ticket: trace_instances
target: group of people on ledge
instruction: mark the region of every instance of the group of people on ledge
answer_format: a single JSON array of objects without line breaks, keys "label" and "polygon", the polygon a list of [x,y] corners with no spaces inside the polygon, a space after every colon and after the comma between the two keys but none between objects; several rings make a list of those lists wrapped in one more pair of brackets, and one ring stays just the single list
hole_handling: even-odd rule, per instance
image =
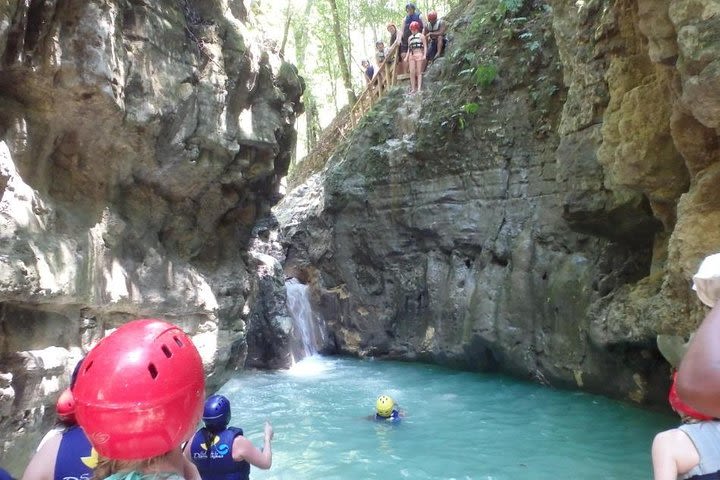
[{"label": "group of people on ledge", "polygon": [[[414,3],[407,3],[406,8],[406,15],[403,21],[401,33],[394,23],[388,23],[387,28],[390,35],[389,48],[385,48],[385,42],[378,40],[375,45],[375,64],[377,68],[368,60],[363,60],[361,64],[366,82],[370,83],[384,65],[389,65],[396,69],[397,74],[409,73],[411,94],[419,92],[422,88],[422,78],[427,65],[442,55],[447,45],[447,26],[435,11],[430,11],[425,19]],[[401,62],[395,62],[395,58],[390,53],[397,44]]]},{"label": "group of people on ledge", "polygon": [[[231,426],[231,404],[225,396],[216,394],[205,399],[205,383],[201,358],[191,339],[177,326],[156,319],[142,319],[125,324],[100,341],[76,367],[68,387],[56,401],[56,426],[42,439],[21,480],[249,480],[251,466],[268,470],[272,464],[272,442],[274,431],[269,422],[265,422],[263,448],[258,448],[243,435],[243,429]],[[377,421],[397,423],[404,416],[390,396],[380,395],[376,403],[376,413],[371,417]],[[9,474],[0,467],[0,480],[13,480]],[[200,418],[204,426],[195,432]]]}]

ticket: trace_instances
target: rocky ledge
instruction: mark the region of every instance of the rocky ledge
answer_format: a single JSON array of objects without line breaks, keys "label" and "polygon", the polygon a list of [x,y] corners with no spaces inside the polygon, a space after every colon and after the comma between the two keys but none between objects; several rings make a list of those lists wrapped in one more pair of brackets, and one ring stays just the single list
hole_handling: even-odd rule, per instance
[{"label": "rocky ledge", "polygon": [[288,249],[286,271],[304,271],[333,335],[337,352],[429,361],[470,369],[505,371],[556,386],[584,389],[644,404],[666,405],[669,367],[655,345],[658,333],[688,335],[702,318],[703,308],[690,289],[690,278],[704,256],[720,250],[720,62],[720,12],[716,3],[696,0],[528,1],[515,14],[497,10],[498,2],[470,1],[450,21],[453,40],[445,58],[429,68],[425,93],[408,98],[400,87],[370,111],[362,126],[331,156],[325,170],[287,196],[277,210]]},{"label": "rocky ledge", "polygon": [[243,3],[235,0],[171,1],[118,0],[12,1],[0,5],[0,373],[0,464],[19,474],[43,430],[52,422],[55,393],[68,385],[69,371],[88,347],[108,330],[132,318],[158,316],[177,323],[193,336],[204,358],[210,386],[219,385],[228,371],[244,365],[250,319],[259,290],[256,270],[263,262],[247,252],[255,223],[277,199],[279,180],[286,173],[295,143],[294,119],[302,110],[300,99],[304,86],[295,68],[261,45],[244,23]]}]

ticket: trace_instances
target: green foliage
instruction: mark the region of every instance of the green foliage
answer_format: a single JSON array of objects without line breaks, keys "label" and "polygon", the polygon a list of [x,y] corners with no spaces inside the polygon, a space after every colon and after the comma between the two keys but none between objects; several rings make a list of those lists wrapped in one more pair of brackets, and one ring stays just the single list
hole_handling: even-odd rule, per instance
[{"label": "green foliage", "polygon": [[473,68],[465,69],[458,74],[459,76],[470,75],[476,86],[483,88],[489,87],[494,81],[497,76],[497,68],[492,64],[482,64],[484,65],[479,65]]},{"label": "green foliage", "polygon": [[462,109],[463,111],[468,114],[475,114],[479,111],[480,107],[479,103],[474,102],[473,102],[462,105]]},{"label": "green foliage", "polygon": [[524,3],[524,0],[501,0],[500,2],[502,7],[506,8],[506,11],[512,14],[516,14],[522,7]]},{"label": "green foliage", "polygon": [[498,4],[494,11],[489,14],[489,17],[493,19],[495,22],[500,23],[509,15],[513,16],[518,13],[523,6],[526,0],[499,0]]},{"label": "green foliage", "polygon": [[476,84],[481,87],[485,88],[492,84],[495,79],[497,75],[497,68],[491,64],[486,65],[481,65],[477,67],[473,73],[473,78]]}]

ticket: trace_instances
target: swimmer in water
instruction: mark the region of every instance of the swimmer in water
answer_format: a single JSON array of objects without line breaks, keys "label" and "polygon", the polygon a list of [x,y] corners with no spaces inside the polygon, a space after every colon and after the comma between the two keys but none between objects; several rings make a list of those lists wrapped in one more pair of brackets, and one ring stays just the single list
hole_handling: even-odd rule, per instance
[{"label": "swimmer in water", "polygon": [[399,422],[405,416],[405,412],[401,411],[391,397],[383,394],[379,396],[376,402],[376,410],[375,414],[368,417],[370,419],[378,421],[386,421],[395,423]]}]

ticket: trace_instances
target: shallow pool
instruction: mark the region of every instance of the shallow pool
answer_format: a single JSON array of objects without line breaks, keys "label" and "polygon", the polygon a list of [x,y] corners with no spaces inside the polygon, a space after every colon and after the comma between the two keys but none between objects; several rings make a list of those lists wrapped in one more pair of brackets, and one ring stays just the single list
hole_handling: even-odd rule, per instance
[{"label": "shallow pool", "polygon": [[[262,442],[262,424],[268,418],[275,428],[273,468],[268,471],[252,470],[252,479],[320,480],[325,479],[514,479],[652,479],[649,451],[654,433],[676,424],[674,417],[649,412],[600,397],[547,388],[496,375],[459,372],[429,365],[314,357],[303,361],[290,371],[244,373],[231,380],[221,390],[232,402],[233,424],[244,428],[248,437],[260,446]],[[376,397],[382,393],[390,394],[408,415],[398,426],[365,419],[373,412]]]}]

